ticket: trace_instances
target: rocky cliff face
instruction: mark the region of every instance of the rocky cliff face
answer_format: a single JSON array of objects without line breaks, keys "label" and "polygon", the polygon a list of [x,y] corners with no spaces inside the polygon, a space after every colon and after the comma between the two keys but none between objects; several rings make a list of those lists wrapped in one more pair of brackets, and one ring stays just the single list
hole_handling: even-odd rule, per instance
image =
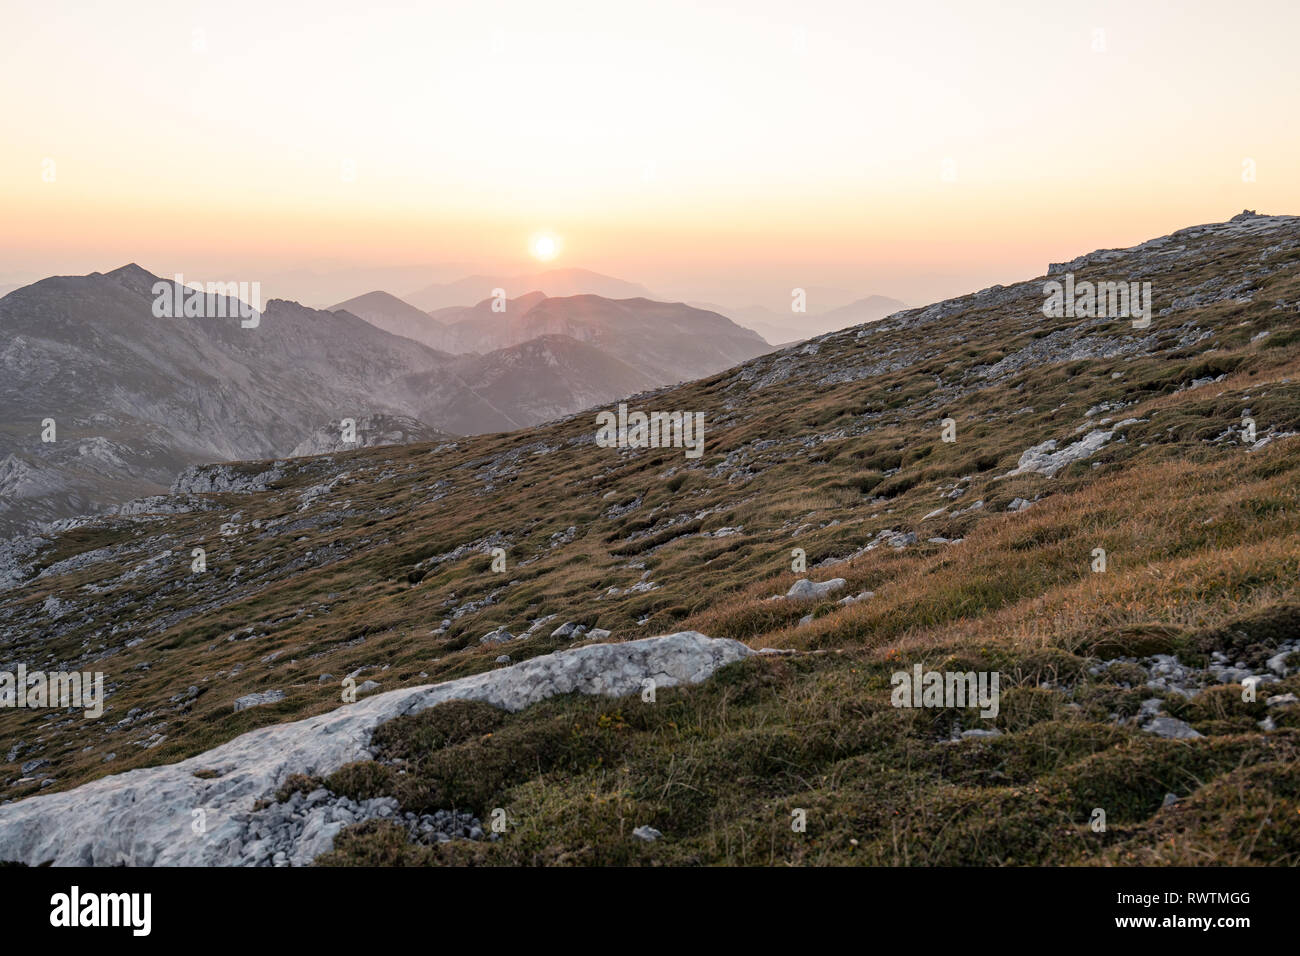
[{"label": "rocky cliff face", "polygon": [[316,430],[290,452],[290,457],[311,456],[378,446],[422,442],[452,441],[454,436],[427,425],[421,420],[407,416],[371,415],[348,420],[340,419],[329,423]]}]

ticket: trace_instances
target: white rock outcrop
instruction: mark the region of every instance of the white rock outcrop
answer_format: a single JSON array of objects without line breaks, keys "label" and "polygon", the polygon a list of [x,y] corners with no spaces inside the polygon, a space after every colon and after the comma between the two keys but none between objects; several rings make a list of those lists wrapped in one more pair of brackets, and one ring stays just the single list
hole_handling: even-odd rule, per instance
[{"label": "white rock outcrop", "polygon": [[172,495],[218,493],[253,493],[267,491],[271,484],[284,478],[284,473],[277,463],[270,468],[252,476],[228,464],[199,464],[190,466],[180,473],[173,482],[171,489]]},{"label": "white rock outcrop", "polygon": [[800,579],[793,583],[785,596],[787,599],[798,600],[814,600],[826,597],[837,592],[845,587],[847,582],[842,578],[832,578],[822,582],[814,582],[809,579]]},{"label": "white rock outcrop", "polygon": [[[507,667],[439,684],[405,688],[376,695],[311,718],[254,730],[200,755],[166,766],[140,769],[96,780],[67,792],[35,796],[0,807],[0,861],[63,865],[239,865],[245,845],[254,839],[249,820],[255,801],[269,797],[291,773],[325,775],[352,761],[371,758],[368,746],[372,733],[382,722],[454,699],[477,700],[515,712],[549,697],[574,692],[618,697],[641,691],[643,680],[653,680],[658,688],[702,682],[720,667],[756,653],[742,643],[687,631],[622,643],[589,645],[541,656]],[[217,777],[196,777],[198,771],[217,772]],[[194,832],[200,818],[203,833]]]},{"label": "white rock outcrop", "polygon": [[1020,457],[1017,468],[1000,477],[1005,478],[1026,473],[1037,473],[1051,477],[1071,463],[1090,457],[1107,444],[1114,435],[1114,430],[1093,430],[1082,439],[1069,445],[1058,451],[1056,440],[1049,440],[1026,450]]}]

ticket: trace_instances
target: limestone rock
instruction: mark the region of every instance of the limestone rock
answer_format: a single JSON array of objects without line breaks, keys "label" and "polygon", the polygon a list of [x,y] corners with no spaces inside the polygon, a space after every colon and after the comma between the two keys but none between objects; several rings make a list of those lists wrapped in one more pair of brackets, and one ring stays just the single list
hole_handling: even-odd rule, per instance
[{"label": "limestone rock", "polygon": [[1004,478],[1027,473],[1036,473],[1051,477],[1070,464],[1089,457],[1101,449],[1114,436],[1114,430],[1097,430],[1090,431],[1083,439],[1057,451],[1057,441],[1050,440],[1029,448],[1020,457],[1017,468],[1000,477]]},{"label": "limestone rock", "polygon": [[[514,712],[553,696],[574,692],[612,696],[639,693],[644,679],[653,679],[659,688],[701,682],[722,666],[755,653],[742,643],[688,631],[616,644],[596,644],[569,649],[454,681],[388,691],[304,720],[260,728],[187,760],[106,777],[65,792],[40,795],[0,806],[0,860],[63,865],[116,865],[124,859],[138,865],[237,865],[253,856],[244,849],[258,838],[250,829],[254,802],[268,798],[291,773],[327,775],[347,763],[370,758],[369,741],[374,728],[395,717],[418,712],[452,699],[477,700]],[[197,836],[191,829],[193,808],[206,810],[207,832]],[[291,862],[303,862],[304,854],[293,848],[285,852]],[[325,845],[325,837],[313,834],[313,852]],[[217,770],[218,776],[195,777],[200,770]]]},{"label": "limestone rock", "polygon": [[277,702],[284,699],[285,693],[280,690],[271,690],[271,691],[249,694],[235,700],[233,706],[235,712],[252,707],[265,705]]},{"label": "limestone rock", "polygon": [[828,596],[846,587],[846,581],[842,578],[833,578],[823,582],[814,582],[808,579],[800,579],[793,583],[785,596],[789,599],[804,600],[813,600]]}]

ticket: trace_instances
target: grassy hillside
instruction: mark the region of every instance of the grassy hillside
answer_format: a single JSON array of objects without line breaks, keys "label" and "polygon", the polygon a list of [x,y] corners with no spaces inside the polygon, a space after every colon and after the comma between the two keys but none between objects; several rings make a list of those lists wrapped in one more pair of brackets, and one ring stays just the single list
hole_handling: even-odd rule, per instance
[{"label": "grassy hillside", "polygon": [[[336,708],[344,674],[392,688],[458,677],[571,645],[551,630],[568,621],[612,631],[612,641],[689,629],[794,653],[752,657],[695,688],[659,691],[656,701],[560,698],[513,716],[468,704],[449,704],[384,726],[376,763],[344,768],[327,785],[351,796],[397,795],[407,808],[505,809],[509,830],[498,842],[414,846],[393,826],[372,822],[347,830],[326,862],[1031,864],[1036,863],[1300,863],[1300,707],[1267,700],[1300,691],[1296,653],[1250,703],[1233,681],[1192,696],[1144,686],[1163,653],[1199,673],[1220,660],[1260,675],[1300,628],[1300,313],[1300,219],[1258,219],[1183,232],[1132,250],[1092,254],[1069,265],[1079,279],[1152,282],[1156,314],[1146,330],[1125,319],[1044,318],[1042,279],[990,290],[814,340],[697,382],[635,398],[632,408],[704,412],[706,453],[597,448],[588,414],[524,432],[432,445],[386,447],[286,463],[265,492],[195,496],[186,513],[96,520],[8,555],[22,583],[0,596],[1,657],[35,668],[103,670],[113,692],[99,722],[61,711],[0,711],[0,798],[7,800],[197,753],[252,728]],[[923,668],[1000,672],[1003,701],[995,721],[968,711],[892,707],[890,674]],[[1055,439],[1058,452],[1094,432],[1111,433],[1097,451],[1048,475],[1015,472],[1025,450]],[[1203,736],[1165,740],[1133,723],[1150,698]],[[819,602],[772,601],[800,577],[846,579],[845,589]],[[233,712],[236,697],[282,689],[279,703]],[[497,627],[518,635],[551,618],[509,644],[479,643]],[[653,844],[629,836],[645,823],[665,834]],[[207,571],[191,573],[192,548],[207,549]],[[971,728],[998,729],[1000,736],[952,739]],[[1242,441],[1243,414],[1255,421],[1257,442]],[[506,573],[491,570],[494,547],[506,549]],[[794,548],[806,552],[807,574],[791,571]],[[941,441],[943,419],[955,420],[956,442]],[[1104,833],[1088,826],[1096,808],[1107,814]],[[806,832],[791,830],[794,811],[806,811]],[[1096,548],[1106,550],[1106,571],[1092,570]]]}]

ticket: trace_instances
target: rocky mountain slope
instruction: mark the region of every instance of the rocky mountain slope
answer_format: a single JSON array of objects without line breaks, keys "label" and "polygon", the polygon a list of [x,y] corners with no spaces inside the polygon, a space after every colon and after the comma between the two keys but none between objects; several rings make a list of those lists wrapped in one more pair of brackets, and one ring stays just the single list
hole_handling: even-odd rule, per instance
[{"label": "rocky mountain slope", "polygon": [[899,300],[879,295],[872,295],[854,301],[846,305],[814,315],[809,319],[809,324],[819,332],[835,331],[851,326],[879,320],[905,308],[905,304]]},{"label": "rocky mountain slope", "polygon": [[[267,302],[256,324],[243,327],[232,299],[208,296],[209,317],[158,318],[153,315],[155,276],[133,264],[106,274],[45,279],[0,299],[0,327],[6,340],[0,356],[0,406],[7,410],[0,451],[8,478],[0,489],[0,533],[50,518],[78,514],[169,485],[175,474],[188,463],[284,455],[324,422],[351,414],[409,411],[387,393],[388,385],[403,376],[447,366],[451,357],[382,331],[347,313],[318,312],[280,299]],[[53,442],[43,441],[46,419],[54,420]]]},{"label": "rocky mountain slope", "polygon": [[[456,306],[435,310],[429,315],[438,324],[429,334],[428,343],[436,342],[446,351],[456,354],[491,351],[517,344],[519,340],[512,331],[512,324],[536,305],[548,298],[544,292],[534,291],[503,300],[498,306],[493,298],[484,299],[471,306]],[[494,305],[501,311],[493,311]]]},{"label": "rocky mountain slope", "polygon": [[[103,671],[108,695],[101,719],[62,709],[0,710],[3,853],[30,863],[49,859],[51,822],[104,798],[74,787],[123,772],[174,764],[199,782],[176,790],[175,809],[220,798],[226,777],[272,841],[241,862],[392,863],[1088,864],[1300,862],[1300,267],[1300,218],[1244,215],[1123,249],[1092,252],[1027,282],[990,289],[828,335],[685,385],[637,396],[635,409],[703,413],[706,451],[598,446],[591,412],[512,433],[203,469],[141,506],[0,548],[0,668]],[[688,631],[776,652],[745,655],[696,686],[657,686],[655,664],[632,669],[617,698],[559,695],[511,714],[480,700],[442,703],[368,727],[344,764],[280,761],[268,775],[202,754],[239,753],[293,720],[341,719],[376,695],[494,674],[553,653]],[[1125,317],[1046,317],[1044,282],[1069,274],[1079,281],[1151,282],[1155,308],[1148,328]],[[896,707],[893,675],[915,669],[1000,675],[999,707]],[[504,821],[495,839],[430,838],[490,820]],[[89,836],[74,851],[99,860],[113,838]],[[118,809],[93,810],[107,835]]]},{"label": "rocky mountain slope", "polygon": [[359,317],[385,331],[421,342],[435,348],[439,323],[430,318],[429,314],[387,292],[374,291],[331,306],[329,311],[343,311]]},{"label": "rocky mountain slope", "polygon": [[[563,335],[543,335],[487,353],[461,356],[445,370],[410,375],[402,382],[418,415],[437,418],[454,432],[505,431],[540,424],[659,384],[642,371],[593,346]],[[461,383],[473,383],[472,393],[466,395]]]},{"label": "rocky mountain slope", "polygon": [[741,327],[720,314],[677,303],[656,302],[642,297],[616,300],[594,295],[551,297],[535,292],[504,302],[504,311],[494,312],[491,298],[465,309],[443,309],[432,315],[440,324],[426,340],[449,352],[479,352],[515,346],[542,336],[564,336],[593,347],[640,372],[641,376],[661,386],[712,374],[771,350],[759,334]]},{"label": "rocky mountain slope", "polygon": [[[553,298],[537,290],[500,301],[488,297],[471,306],[442,308],[431,313],[423,327],[411,322],[411,336],[431,347],[454,354],[477,354],[512,348],[542,337],[564,336],[587,347],[583,352],[594,356],[597,349],[622,367],[636,370],[635,381],[628,382],[622,394],[641,387],[641,383],[664,385],[712,374],[771,349],[759,334],[740,326],[718,313],[678,303],[655,302],[645,298],[613,299],[588,294]],[[583,378],[599,378],[599,367],[609,362],[595,362],[590,375],[577,366],[570,385],[579,386]],[[389,329],[387,317],[376,315],[377,324]]]},{"label": "rocky mountain slope", "polygon": [[[327,434],[339,420],[383,416],[406,418],[405,434],[432,441],[439,433],[477,433],[530,426],[658,382],[588,345],[541,342],[488,355],[454,356],[375,326],[378,308],[393,331],[411,331],[412,312],[431,325],[433,320],[394,299],[363,297],[371,322],[344,311],[315,311],[291,302],[271,299],[255,324],[243,328],[233,300],[209,295],[210,317],[157,318],[153,313],[155,276],[133,264],[106,274],[45,279],[1,298],[0,404],[7,412],[0,430],[0,537],[165,490],[179,471],[193,463],[324,452],[337,446]],[[715,370],[729,363],[730,353],[714,352]],[[46,420],[54,420],[53,441],[43,441]]]},{"label": "rocky mountain slope", "polygon": [[373,415],[346,420],[340,419],[322,426],[293,448],[289,457],[311,456],[386,445],[453,440],[453,435],[428,426],[421,420],[405,416]]}]

